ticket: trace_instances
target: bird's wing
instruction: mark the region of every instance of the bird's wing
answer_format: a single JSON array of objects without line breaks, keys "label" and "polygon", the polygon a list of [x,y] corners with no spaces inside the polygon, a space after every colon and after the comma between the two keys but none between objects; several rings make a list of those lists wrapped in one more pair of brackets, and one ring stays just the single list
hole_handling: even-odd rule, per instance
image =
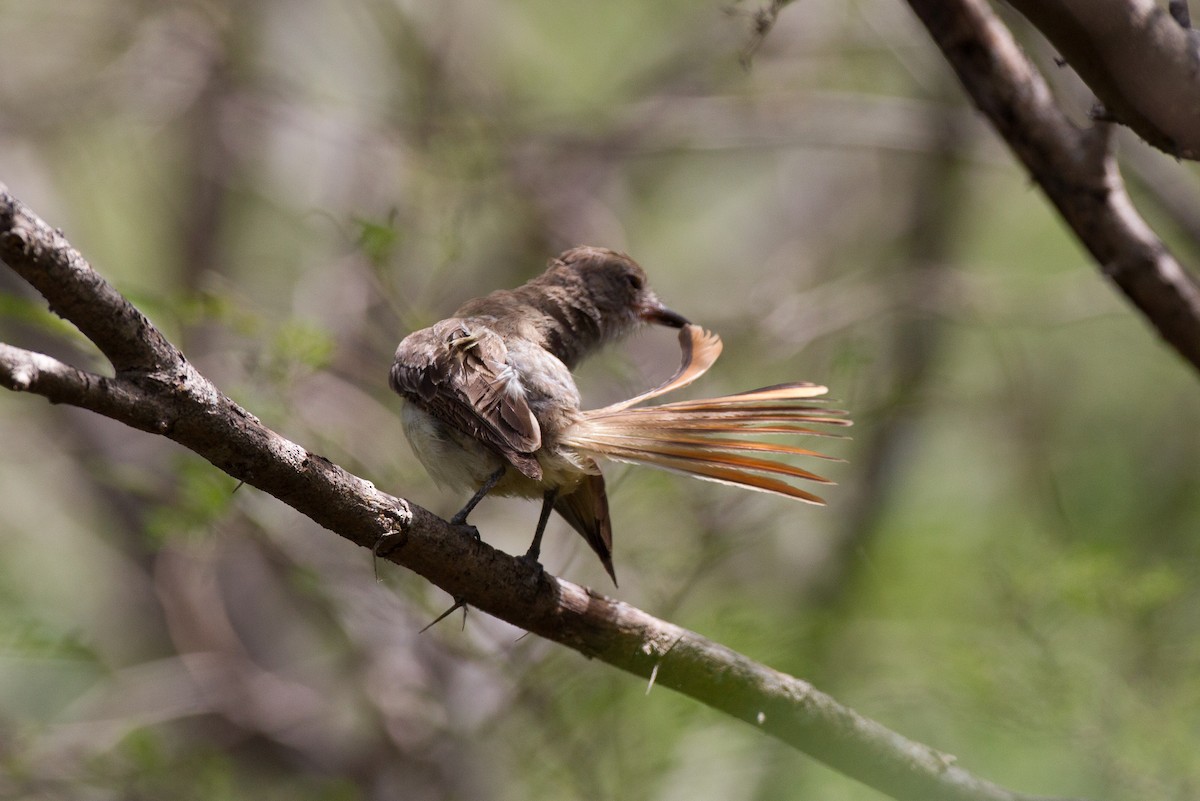
[{"label": "bird's wing", "polygon": [[524,474],[536,480],[541,479],[541,468],[533,453],[541,447],[541,431],[526,398],[519,376],[511,365],[503,339],[487,326],[452,317],[410,335],[398,347],[390,377],[392,388],[437,418],[494,449]]}]

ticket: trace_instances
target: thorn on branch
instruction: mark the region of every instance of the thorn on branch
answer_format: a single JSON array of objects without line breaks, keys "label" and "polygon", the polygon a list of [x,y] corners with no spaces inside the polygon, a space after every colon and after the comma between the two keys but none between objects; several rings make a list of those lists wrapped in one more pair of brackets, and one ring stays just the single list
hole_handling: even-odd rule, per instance
[{"label": "thorn on branch", "polygon": [[372,548],[372,563],[375,581],[381,583],[381,578],[378,569],[378,561],[381,555],[381,547],[385,542],[389,542],[389,547],[383,553],[384,556],[392,551],[390,540],[391,537],[395,536],[395,532],[388,532],[378,538]]},{"label": "thorn on branch", "polygon": [[418,633],[423,633],[451,614],[459,608],[463,609],[463,617],[462,630],[465,630],[465,625],[467,616],[468,606],[465,600],[460,597],[455,597],[453,605],[420,630]]}]

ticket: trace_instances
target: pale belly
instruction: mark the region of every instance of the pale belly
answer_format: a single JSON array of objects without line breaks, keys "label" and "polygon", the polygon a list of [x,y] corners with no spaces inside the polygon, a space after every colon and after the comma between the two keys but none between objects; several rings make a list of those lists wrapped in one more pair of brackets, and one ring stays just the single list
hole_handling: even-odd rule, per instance
[{"label": "pale belly", "polygon": [[[435,482],[448,489],[476,490],[507,461],[474,439],[445,424],[407,400],[402,408],[401,419],[404,432],[417,457]],[[585,467],[567,455],[552,455],[544,450],[535,454],[543,470],[543,481],[534,481],[509,465],[503,477],[490,494],[539,498],[550,488],[568,492],[576,488],[589,469],[595,470],[594,463]]]}]

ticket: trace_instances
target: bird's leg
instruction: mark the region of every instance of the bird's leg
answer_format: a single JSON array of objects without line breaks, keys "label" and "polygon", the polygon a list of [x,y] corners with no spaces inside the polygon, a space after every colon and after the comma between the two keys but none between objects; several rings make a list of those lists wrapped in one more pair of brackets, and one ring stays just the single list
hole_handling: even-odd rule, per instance
[{"label": "bird's leg", "polygon": [[478,504],[496,485],[504,475],[507,466],[503,465],[488,477],[480,488],[464,506],[461,510],[454,515],[449,521],[451,525],[462,526],[466,524],[466,519],[469,514]]},{"label": "bird's leg", "polygon": [[[465,522],[468,515],[478,504],[496,485],[504,475],[506,469],[503,465],[486,479],[484,483],[460,511],[453,516],[449,521],[451,525],[467,528],[476,540],[480,539],[478,531],[472,526]],[[420,630],[421,634],[460,608],[464,610],[463,625],[465,629],[466,615],[468,607],[467,603],[463,598],[456,596],[452,606]]]},{"label": "bird's leg", "polygon": [[[496,485],[504,475],[506,467],[502,466],[486,479],[484,483],[461,510],[454,515],[449,522],[454,526],[467,528],[469,532],[476,540],[481,539],[476,528],[465,523],[466,517]],[[391,549],[392,545],[389,539],[389,534],[384,534],[376,541],[373,547],[373,565],[376,581],[380,581],[377,561],[379,556],[384,555]],[[389,546],[385,551],[383,547],[386,542]]]},{"label": "bird's leg", "polygon": [[533,540],[523,559],[528,562],[538,564],[541,542],[545,529],[557,495],[557,488],[545,491],[543,504]]},{"label": "bird's leg", "polygon": [[[544,500],[533,542],[525,555],[518,558],[522,561],[533,563],[541,572],[541,566],[538,561],[541,540],[556,498],[557,490],[547,490],[544,495]],[[466,516],[495,485],[503,475],[505,467],[502,467],[487,479],[481,488],[450,522],[455,525],[464,526]],[[466,614],[469,607],[464,599],[456,596],[453,605],[424,627],[419,633],[424,632],[460,608],[464,610],[463,625],[465,629]],[[475,532],[477,538],[479,533]]]}]

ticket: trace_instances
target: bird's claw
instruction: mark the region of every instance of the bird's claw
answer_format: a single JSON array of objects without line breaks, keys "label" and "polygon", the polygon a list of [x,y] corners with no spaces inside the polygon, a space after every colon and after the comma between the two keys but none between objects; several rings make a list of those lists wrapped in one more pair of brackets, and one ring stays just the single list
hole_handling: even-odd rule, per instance
[{"label": "bird's claw", "polygon": [[518,562],[535,572],[530,582],[534,586],[540,584],[545,574],[545,569],[538,559],[538,555],[530,553],[515,557]]}]

